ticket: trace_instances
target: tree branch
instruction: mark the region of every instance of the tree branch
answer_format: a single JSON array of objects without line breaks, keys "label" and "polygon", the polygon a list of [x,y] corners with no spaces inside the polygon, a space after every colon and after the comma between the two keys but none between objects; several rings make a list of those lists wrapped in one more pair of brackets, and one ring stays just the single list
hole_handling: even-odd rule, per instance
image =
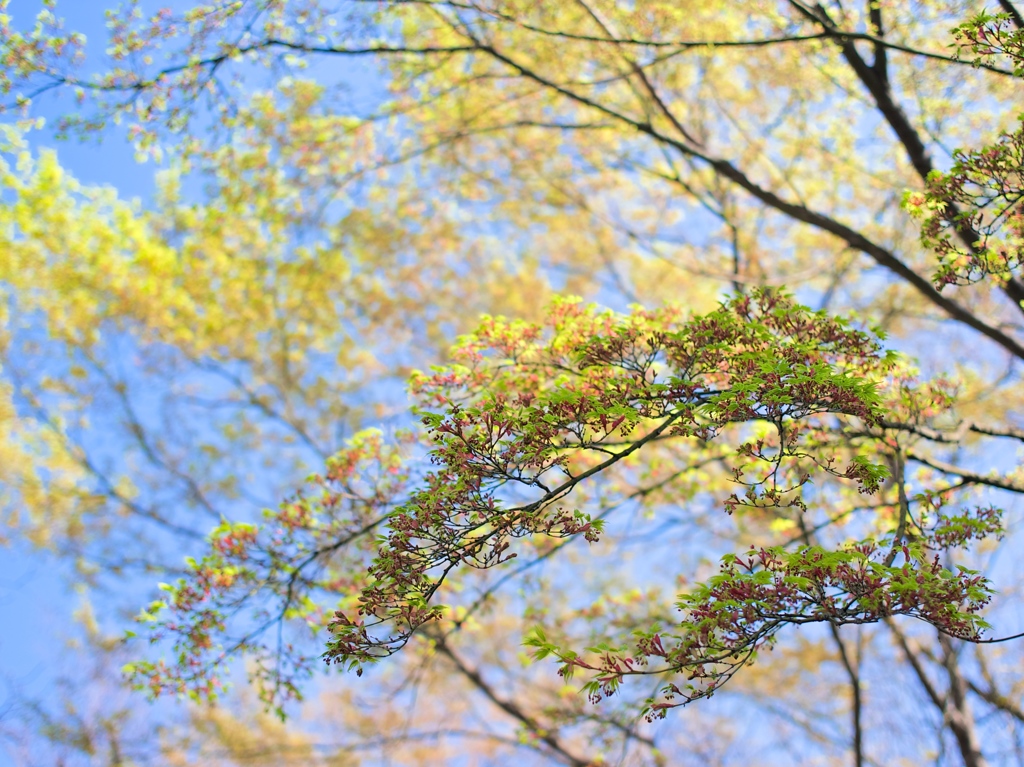
[{"label": "tree branch", "polygon": [[916,424],[883,421],[879,424],[884,428],[918,435],[934,442],[948,444],[958,444],[966,437],[968,433],[1001,438],[1013,439],[1024,442],[1024,430],[1011,427],[996,429],[975,424],[965,420],[955,431],[943,431]]},{"label": "tree branch", "polygon": [[758,185],[729,161],[711,156],[690,145],[658,131],[650,122],[637,120],[553,81],[507,55],[493,46],[473,38],[480,49],[526,78],[546,87],[575,102],[618,120],[657,141],[672,147],[684,155],[704,162],[720,175],[736,184],[765,204],[795,220],[812,226],[835,236],[857,250],[864,253],[911,284],[917,291],[951,317],[986,336],[1018,358],[1024,359],[1024,345],[1001,331],[983,322],[967,309],[945,297],[934,288],[929,280],[916,273],[889,251],[842,223],[799,204],[786,201],[773,192]]},{"label": "tree branch", "polygon": [[887,68],[887,53],[885,45],[880,42],[884,35],[884,31],[881,4],[878,0],[867,0],[869,12],[869,24],[873,33],[879,40],[874,43],[874,59],[871,67],[877,79],[888,89],[889,85],[889,80]]},{"label": "tree branch", "polygon": [[1010,0],[998,0],[999,4],[1003,11],[1009,15],[1018,29],[1024,30],[1024,18]]},{"label": "tree branch", "polygon": [[928,675],[916,653],[911,647],[906,636],[892,618],[886,618],[885,623],[892,632],[905,657],[910,665],[930,700],[940,711],[945,709],[945,696],[940,694]]},{"label": "tree branch", "polygon": [[897,444],[895,454],[895,478],[898,494],[899,518],[891,549],[884,562],[886,567],[891,566],[902,546],[906,528],[906,523],[910,514],[905,482],[905,468],[902,448]]},{"label": "tree branch", "polygon": [[443,635],[430,631],[429,636],[434,641],[437,652],[446,657],[464,677],[498,708],[521,723],[536,737],[550,748],[558,758],[573,767],[590,767],[595,764],[594,760],[581,757],[573,753],[559,740],[555,731],[542,725],[515,702],[501,697],[495,691],[483,678],[479,671],[468,666],[464,661],[451,647]]},{"label": "tree branch", "polygon": [[[877,46],[874,65],[869,66],[860,55],[851,38],[843,33],[820,4],[813,9],[807,7],[799,0],[790,0],[791,5],[807,18],[820,25],[824,31],[831,33],[844,58],[873,98],[880,113],[893,130],[922,181],[927,181],[929,174],[935,169],[931,157],[920,136],[899,104],[894,100],[885,69],[885,58],[878,59]],[[959,219],[960,210],[953,202],[947,202],[948,220],[953,221],[958,237],[972,254],[979,254],[977,243],[979,236],[971,227]],[[1011,279],[1000,288],[1020,311],[1024,311],[1024,286],[1017,279]],[[881,12],[877,0],[868,0],[871,7],[871,22],[881,24]]]},{"label": "tree branch", "polygon": [[946,699],[945,718],[956,739],[965,767],[985,767],[987,762],[982,753],[978,742],[975,723],[966,694],[967,686],[963,676],[960,672],[958,657],[951,639],[941,634],[938,640],[943,651],[942,662],[947,672],[950,682],[948,694]]},{"label": "tree branch", "polygon": [[840,636],[837,625],[830,623],[829,627],[838,649],[842,664],[847,673],[850,682],[851,692],[852,736],[854,755],[854,767],[864,767],[862,715],[862,691],[859,670],[850,658],[845,645]]},{"label": "tree branch", "polygon": [[1024,723],[1024,710],[1017,704],[999,692],[996,687],[995,681],[987,665],[984,661],[983,655],[979,649],[976,656],[983,677],[988,685],[988,689],[983,689],[973,681],[968,680],[968,688],[982,699],[994,707],[1008,714],[1019,721]]},{"label": "tree branch", "polygon": [[923,456],[914,452],[906,451],[906,458],[946,474],[958,477],[965,483],[992,487],[1018,493],[1024,493],[1024,486],[996,477],[983,475],[933,458]]}]

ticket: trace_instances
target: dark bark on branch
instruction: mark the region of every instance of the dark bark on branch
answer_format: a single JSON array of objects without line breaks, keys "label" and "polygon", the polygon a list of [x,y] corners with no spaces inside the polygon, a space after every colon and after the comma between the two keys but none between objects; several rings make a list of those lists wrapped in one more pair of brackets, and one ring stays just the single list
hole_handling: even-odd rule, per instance
[{"label": "dark bark on branch", "polygon": [[911,433],[925,438],[931,441],[946,444],[955,444],[961,442],[969,434],[975,434],[999,438],[1006,438],[1024,441],[1024,430],[1008,427],[998,429],[982,426],[966,421],[953,431],[946,432],[920,425],[887,421],[883,421],[880,425],[884,428]]},{"label": "dark bark on branch", "polygon": [[[821,5],[812,10],[796,0],[791,0],[791,4],[804,16],[818,23],[824,31],[831,33],[844,58],[875,101],[878,111],[890,126],[905,150],[908,158],[922,180],[926,181],[934,166],[929,153],[920,136],[899,104],[893,98],[885,65],[884,50],[875,45],[875,60],[873,65],[868,65],[857,50],[853,40],[839,29]],[[977,242],[981,238],[971,227],[961,222],[956,222],[955,228],[959,238],[970,253],[978,254]],[[1012,277],[1001,289],[1020,311],[1024,311],[1024,284]],[[879,24],[877,35],[881,37],[881,11],[876,0],[868,0],[871,7],[870,20]],[[956,221],[960,213],[956,205],[949,201],[947,205],[950,221]]]},{"label": "dark bark on branch", "polygon": [[489,700],[500,709],[519,722],[551,749],[556,758],[574,767],[590,767],[595,764],[594,760],[584,758],[572,753],[557,737],[551,729],[543,726],[516,703],[499,696],[493,688],[483,678],[479,671],[468,666],[460,656],[452,649],[443,636],[433,636],[436,650],[450,661],[460,673],[465,678]]},{"label": "dark bark on branch", "polygon": [[996,681],[990,669],[980,648],[976,648],[976,658],[983,679],[987,685],[987,689],[983,689],[973,681],[968,681],[968,688],[987,703],[1009,715],[1020,722],[1024,723],[1024,711],[1019,704],[1009,699],[998,690]]},{"label": "dark bark on branch", "polygon": [[1024,486],[1020,485],[998,477],[979,474],[942,461],[921,455],[907,450],[907,458],[928,467],[952,476],[959,477],[964,483],[991,487],[1018,493],[1024,493]]},{"label": "dark bark on branch", "polygon": [[[884,44],[876,42],[873,49],[874,57],[872,69],[877,79],[888,89],[887,51]],[[880,40],[884,38],[884,30],[880,0],[868,0],[869,22],[872,33]]]},{"label": "dark bark on branch", "polygon": [[959,669],[959,662],[951,639],[939,633],[938,640],[943,652],[941,663],[949,680],[948,691],[942,696],[928,675],[917,654],[910,646],[908,639],[892,619],[885,622],[892,631],[908,662],[921,683],[929,699],[942,714],[944,723],[954,735],[965,767],[986,767],[987,763],[980,749],[975,728],[975,722],[966,695],[968,684]]},{"label": "dark bark on branch", "polygon": [[982,753],[978,742],[975,724],[967,696],[967,684],[959,669],[959,663],[953,640],[941,634],[938,640],[943,652],[942,661],[948,675],[950,684],[946,701],[945,718],[957,742],[965,767],[986,767],[987,762]]},{"label": "dark bark on branch", "polygon": [[562,95],[578,104],[592,108],[629,126],[659,142],[672,147],[684,155],[705,162],[722,177],[734,183],[762,202],[793,219],[834,235],[851,247],[866,254],[913,286],[916,290],[951,317],[991,339],[1018,358],[1024,360],[1024,345],[997,329],[983,322],[968,310],[939,293],[926,278],[916,273],[889,251],[842,223],[799,204],[786,201],[773,192],[758,185],[728,161],[710,156],[680,139],[675,139],[658,131],[651,123],[638,120],[597,102],[547,78],[488,44],[475,40],[480,50],[527,78]]},{"label": "dark bark on branch", "polygon": [[[723,178],[735,184],[769,207],[793,219],[831,234],[894,273],[950,317],[984,335],[1019,359],[1024,359],[1024,345],[937,291],[928,279],[918,274],[889,251],[841,222],[796,203],[787,202],[772,191],[763,188],[727,160],[705,154],[659,97],[640,66],[634,65],[633,74],[641,77],[652,103],[680,135],[679,139],[663,134],[646,119],[633,118],[555,82],[522,64],[482,40],[468,27],[455,28],[471,42],[465,45],[412,48],[384,45],[353,49],[327,46],[313,46],[271,39],[249,46],[243,50],[256,50],[277,47],[308,53],[332,55],[448,55],[480,53],[486,54],[537,84],[554,91],[576,103],[593,109],[620,122],[689,157],[706,163]],[[851,65],[875,98],[880,111],[895,131],[919,174],[925,177],[932,167],[926,148],[900,107],[893,101],[886,84],[860,56],[853,44],[853,40],[870,40],[878,48],[884,41],[876,36],[840,32],[827,20],[794,0],[790,1],[816,23],[825,25],[823,35],[837,41]],[[1012,279],[1003,289],[1018,307],[1024,298],[1024,285]],[[234,54],[222,54],[187,66],[217,67]],[[116,87],[110,90],[141,90],[151,85],[148,80],[133,85]],[[615,43],[630,43],[610,35],[604,40]],[[163,75],[182,69],[184,65],[163,70]],[[972,248],[974,241],[966,234]]]},{"label": "dark bark on branch", "polygon": [[851,691],[852,741],[854,756],[854,767],[863,767],[864,763],[862,715],[862,688],[858,666],[850,657],[844,642],[840,636],[838,627],[830,623],[831,632],[839,651],[840,659],[849,679]]},{"label": "dark bark on branch", "polygon": [[[706,50],[710,48],[758,48],[833,38],[832,33],[826,32],[802,35],[781,35],[777,37],[753,39],[709,40],[661,40],[631,36],[594,35],[547,28],[525,22],[512,15],[492,8],[485,10],[477,5],[455,2],[436,3],[429,0],[403,0],[408,4],[416,3],[447,7],[486,15],[494,20],[508,23],[530,32],[571,42],[604,43],[652,49],[673,49],[673,53],[689,50]],[[860,32],[843,32],[850,40],[867,42],[877,49],[902,53],[956,65],[982,69],[1008,77],[1016,77],[1013,71],[994,66],[986,62],[967,62],[942,53],[914,48],[872,34]],[[360,0],[379,4],[379,0]],[[302,44],[289,43],[295,49]]]},{"label": "dark bark on branch", "polygon": [[1008,14],[1014,22],[1018,29],[1024,29],[1024,18],[1010,0],[998,0],[1000,6],[1003,12]]},{"label": "dark bark on branch", "polygon": [[910,645],[906,636],[893,619],[889,618],[885,622],[895,637],[906,659],[917,677],[929,699],[938,709],[945,710],[945,697],[941,695],[933,682],[928,675],[920,659]]},{"label": "dark bark on branch", "polygon": [[969,689],[980,698],[994,707],[1009,715],[1018,721],[1024,723],[1024,709],[1019,705],[1005,696],[996,689],[995,681],[988,672],[979,652],[979,659],[982,669],[982,674],[988,685],[988,689],[983,689],[976,683],[969,680],[967,684]]}]

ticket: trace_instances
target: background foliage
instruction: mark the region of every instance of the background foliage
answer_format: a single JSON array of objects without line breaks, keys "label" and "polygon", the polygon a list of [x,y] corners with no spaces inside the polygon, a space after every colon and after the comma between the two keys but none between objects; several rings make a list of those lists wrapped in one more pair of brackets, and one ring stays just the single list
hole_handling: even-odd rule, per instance
[{"label": "background foliage", "polygon": [[[19,700],[0,719],[11,757],[24,763],[319,764],[1016,764],[1022,760],[1020,646],[977,642],[1019,632],[1017,543],[1021,359],[1021,13],[1007,0],[994,9],[956,0],[807,4],[798,0],[725,2],[244,0],[162,10],[133,2],[108,13],[108,40],[84,39],[48,1],[35,19],[14,3],[0,2],[0,87],[8,107],[0,175],[3,539],[48,562],[70,562],[90,599],[73,628],[77,650],[45,638],[68,667],[59,696]],[[42,108],[58,112],[57,134],[130,141],[160,190],[146,205],[74,180],[32,121]],[[319,674],[324,650],[365,676]],[[183,692],[150,705],[124,688],[127,678],[152,692]],[[378,634],[359,623],[358,604],[396,631]],[[577,295],[611,308],[608,313],[556,295]]]}]

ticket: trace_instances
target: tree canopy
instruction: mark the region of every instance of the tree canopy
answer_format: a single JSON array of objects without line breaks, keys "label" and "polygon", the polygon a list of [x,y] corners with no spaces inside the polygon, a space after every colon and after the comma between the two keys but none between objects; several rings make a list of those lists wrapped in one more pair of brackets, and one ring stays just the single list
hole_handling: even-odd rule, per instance
[{"label": "tree canopy", "polygon": [[[243,0],[159,9],[135,1],[108,13],[106,42],[65,27],[51,1],[32,20],[0,1],[0,88],[6,107],[0,178],[4,539],[74,565],[93,602],[80,621],[98,675],[69,683],[189,698],[187,707],[159,703],[138,719],[138,696],[58,713],[39,702],[7,734],[28,764],[40,754],[123,763],[400,763],[725,764],[744,761],[855,764],[1011,764],[1023,718],[1015,557],[1020,492],[1022,319],[1024,19],[1011,1],[990,9],[957,0],[864,2],[517,0]],[[130,141],[159,189],[146,204],[77,181],[41,143],[40,109],[56,112],[55,137]],[[145,717],[160,718],[162,741],[155,744]]]}]

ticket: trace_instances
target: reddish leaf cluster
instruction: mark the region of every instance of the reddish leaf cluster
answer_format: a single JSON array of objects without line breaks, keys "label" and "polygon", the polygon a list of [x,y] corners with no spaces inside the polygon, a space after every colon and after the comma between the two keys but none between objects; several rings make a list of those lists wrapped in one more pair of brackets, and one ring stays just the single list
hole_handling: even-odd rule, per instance
[{"label": "reddish leaf cluster", "polygon": [[[947,172],[934,171],[929,175],[925,190],[908,194],[903,204],[911,213],[922,220],[922,242],[941,258],[933,279],[937,285],[967,285],[991,276],[1002,283],[1011,278],[1024,261],[1024,128],[1023,124],[1014,131],[1003,133],[993,142],[979,149],[954,151],[952,168]],[[954,30],[959,56],[969,52],[977,63],[999,59],[1010,62],[1016,75],[1024,78],[1024,32],[1005,14],[992,15],[982,13]]]},{"label": "reddish leaf cluster", "polygon": [[905,562],[896,568],[880,562],[882,551],[877,542],[867,541],[832,552],[817,546],[803,546],[791,552],[780,547],[752,549],[744,556],[726,555],[719,574],[694,591],[681,597],[677,605],[685,616],[678,626],[667,630],[659,625],[639,633],[633,648],[590,648],[598,655],[592,661],[552,643],[537,632],[526,643],[536,648],[538,657],[553,655],[562,660],[561,675],[568,677],[578,668],[593,672],[586,687],[593,702],[614,693],[626,676],[686,672],[687,685],[669,684],[663,690],[663,699],[648,701],[647,717],[662,717],[668,709],[714,693],[761,650],[769,647],[783,626],[826,622],[835,625],[871,623],[900,614],[925,620],[951,636],[975,640],[985,624],[976,614],[989,600],[991,591],[982,576],[961,567],[956,573],[943,568],[937,556],[928,561],[921,546],[902,545]]},{"label": "reddish leaf cluster", "polygon": [[941,549],[961,547],[973,540],[980,540],[994,536],[1001,538],[1004,531],[1002,520],[1002,509],[989,505],[956,515],[939,517],[938,522],[928,536],[927,543],[934,548]]},{"label": "reddish leaf cluster", "polygon": [[[430,458],[438,468],[427,477],[424,488],[389,518],[389,533],[374,562],[357,612],[337,612],[325,659],[355,667],[398,651],[421,624],[444,615],[444,606],[432,601],[448,574],[460,564],[487,569],[511,559],[510,539],[530,535],[598,537],[600,524],[585,514],[562,506],[572,489],[652,442],[669,436],[708,441],[730,423],[757,420],[771,422],[783,437],[774,450],[757,454],[770,465],[770,477],[747,483],[755,503],[783,505],[783,496],[797,488],[780,488],[775,479],[782,461],[806,457],[790,424],[816,414],[844,414],[874,425],[880,418],[872,376],[888,366],[876,339],[835,319],[800,307],[782,294],[758,290],[707,315],[684,320],[678,310],[641,311],[622,317],[563,301],[555,306],[544,327],[490,318],[454,352],[459,364],[415,378],[413,388],[425,403],[445,405],[441,412],[421,411],[422,420],[434,445]],[[838,473],[822,460],[820,468],[875,488],[885,470],[863,463]]]},{"label": "reddish leaf cluster", "polygon": [[[382,524],[408,479],[398,447],[386,444],[380,432],[360,432],[328,462],[326,475],[309,478],[314,492],[288,500],[277,509],[265,511],[262,525],[224,522],[210,534],[208,553],[200,559],[186,559],[187,576],[162,587],[165,597],[150,604],[136,619],[150,627],[150,641],[171,641],[175,652],[174,663],[139,661],[124,668],[136,685],[155,695],[169,691],[199,699],[213,699],[222,685],[218,675],[224,662],[238,655],[250,656],[250,673],[265,704],[278,709],[288,699],[300,697],[298,680],[311,672],[317,658],[315,643],[308,641],[328,622],[325,608],[313,598],[326,596],[332,605],[356,594],[374,544],[373,532]],[[283,639],[283,624],[289,622],[309,636],[297,645]],[[411,441],[411,435],[399,435],[399,444]]]},{"label": "reddish leaf cluster", "polygon": [[[934,278],[938,285],[966,285],[990,276],[1005,280],[1020,267],[1024,256],[1024,209],[1021,204],[1024,199],[1024,126],[1012,132],[1001,135],[996,142],[980,149],[955,152],[952,169],[946,173],[932,173],[924,193],[908,196],[908,205],[923,217],[922,234],[923,242],[939,254],[940,264]],[[968,248],[958,241],[958,228],[973,233],[973,247]]]},{"label": "reddish leaf cluster", "polygon": [[[402,456],[376,433],[362,434],[329,461],[325,477],[312,477],[320,495],[293,499],[267,515],[264,527],[224,524],[211,534],[209,555],[189,562],[190,574],[139,617],[154,626],[153,638],[174,637],[177,663],[137,663],[129,669],[140,686],[210,697],[218,685],[212,670],[232,653],[250,654],[267,704],[299,695],[294,677],[308,672],[312,658],[280,640],[275,648],[260,639],[267,628],[293,619],[331,630],[325,660],[357,670],[401,649],[421,626],[446,614],[438,594],[456,567],[493,568],[514,558],[513,539],[526,536],[599,538],[604,522],[569,506],[570,495],[645,448],[673,438],[703,449],[710,440],[756,433],[736,446],[733,479],[746,490],[725,500],[726,511],[746,510],[790,522],[805,510],[804,485],[824,477],[851,482],[862,492],[876,493],[890,472],[870,459],[896,460],[898,483],[904,481],[897,437],[903,431],[931,433],[930,416],[951,403],[950,385],[916,387],[894,356],[882,353],[877,338],[771,292],[759,291],[731,301],[709,314],[688,319],[675,308],[618,315],[562,300],[539,326],[489,317],[454,350],[455,364],[413,378],[433,470],[412,484]],[[954,636],[973,640],[985,625],[977,614],[990,597],[987,582],[970,570],[949,571],[927,553],[1001,533],[998,509],[943,515],[948,487],[907,499],[901,483],[898,524],[881,538],[833,549],[813,545],[766,547],[724,558],[720,573],[678,600],[680,622],[638,631],[632,646],[601,644],[581,653],[548,640],[539,628],[527,640],[538,658],[557,656],[564,678],[582,669],[591,677],[584,687],[595,700],[612,694],[629,675],[686,673],[688,684],[669,683],[662,698],[649,701],[648,716],[715,692],[789,624],[868,623],[899,615],[917,617]],[[258,590],[265,606],[268,589],[279,603],[231,634],[241,608]],[[328,607],[312,598],[318,593],[341,608]],[[419,488],[398,504],[407,487]]]}]

